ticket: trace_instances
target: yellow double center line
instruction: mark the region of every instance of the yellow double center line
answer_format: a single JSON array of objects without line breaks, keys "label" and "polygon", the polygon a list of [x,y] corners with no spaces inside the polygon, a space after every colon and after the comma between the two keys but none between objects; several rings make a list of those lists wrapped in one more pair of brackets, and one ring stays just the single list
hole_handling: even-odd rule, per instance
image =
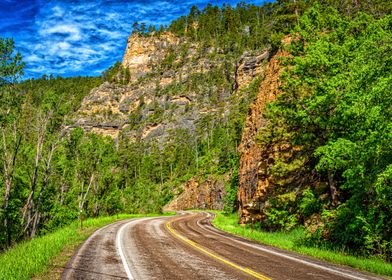
[{"label": "yellow double center line", "polygon": [[257,279],[266,280],[271,280],[271,279],[252,270],[235,264],[211,252],[205,249],[196,243],[190,240],[179,234],[171,227],[171,223],[167,221],[166,226],[166,227],[173,236],[181,240],[190,245],[198,250],[215,259],[234,268],[254,277]]}]

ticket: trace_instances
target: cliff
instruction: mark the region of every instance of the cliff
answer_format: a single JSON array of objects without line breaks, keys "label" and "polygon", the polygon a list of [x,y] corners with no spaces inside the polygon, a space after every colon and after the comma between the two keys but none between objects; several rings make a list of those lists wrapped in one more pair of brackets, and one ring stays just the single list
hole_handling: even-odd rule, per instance
[{"label": "cliff", "polygon": [[131,79],[134,81],[150,73],[154,70],[154,66],[160,64],[167,54],[168,50],[177,48],[180,43],[180,39],[168,32],[158,36],[151,36],[145,37],[135,33],[129,37],[127,43],[122,62],[122,65],[130,70],[131,74]]},{"label": "cliff", "polygon": [[[169,87],[187,79],[190,65],[185,62],[195,55],[195,47],[189,46],[186,53],[182,53],[181,57],[173,55],[179,47],[180,40],[169,33],[162,34],[159,38],[155,36],[144,37],[136,33],[129,37],[125,53],[123,58],[122,65],[130,70],[130,82],[126,84],[112,83],[106,82],[91,92],[83,101],[82,105],[75,118],[77,126],[81,126],[86,130],[109,136],[117,139],[120,132],[126,132],[128,137],[135,138],[148,139],[164,135],[164,130],[183,127],[193,128],[196,117],[192,112],[185,112],[185,107],[194,101],[194,94],[190,93],[185,96],[180,93],[159,94],[169,90]],[[180,63],[182,65],[174,70],[171,66],[163,67],[164,61],[170,55],[172,59],[171,64]],[[208,68],[210,64],[194,65],[203,72],[203,67]],[[176,119],[182,114],[181,121],[177,122],[172,120]]]},{"label": "cliff", "polygon": [[[241,113],[239,107],[247,108],[253,97],[252,86],[262,74],[269,57],[269,51],[247,52],[238,57],[224,54],[217,48],[200,46],[166,32],[160,35],[143,36],[136,34],[129,36],[122,63],[123,68],[129,70],[130,77],[126,84],[108,80],[96,88],[84,99],[80,108],[74,116],[74,126],[81,126],[84,130],[111,137],[119,141],[126,140],[158,143],[162,147],[184,131],[199,143],[206,138],[209,143],[213,130],[220,124],[228,127],[227,123]],[[208,180],[206,182],[198,181],[198,187],[191,187],[196,194],[188,196],[184,194],[176,200],[176,208],[187,208],[207,206],[216,209],[222,209],[223,183],[219,185],[217,198],[212,198],[207,189],[211,185]],[[191,180],[183,186],[185,190],[196,184]],[[228,160],[224,158],[210,159],[215,162]],[[175,188],[171,192],[178,193]]]},{"label": "cliff", "polygon": [[227,180],[227,175],[226,178],[218,179],[212,177],[205,180],[195,177],[185,183],[186,184],[181,185],[179,189],[181,193],[174,199],[168,204],[164,207],[164,211],[174,211],[188,209],[206,209],[223,210],[224,205],[223,200],[225,193],[224,185]]},{"label": "cliff", "polygon": [[[267,198],[267,193],[269,186],[274,184],[274,178],[270,175],[269,169],[272,165],[277,152],[282,147],[272,146],[262,146],[257,143],[257,133],[267,125],[267,121],[263,116],[264,110],[267,104],[275,100],[281,91],[280,88],[281,85],[280,76],[283,70],[281,63],[281,58],[287,56],[287,52],[280,50],[268,62],[264,70],[263,80],[261,82],[258,93],[254,101],[250,106],[248,115],[245,122],[241,142],[238,149],[240,154],[240,164],[238,174],[239,183],[237,196],[239,204],[239,223],[246,223],[252,221],[263,219],[263,210]],[[282,43],[288,43],[290,39],[286,38]]]}]

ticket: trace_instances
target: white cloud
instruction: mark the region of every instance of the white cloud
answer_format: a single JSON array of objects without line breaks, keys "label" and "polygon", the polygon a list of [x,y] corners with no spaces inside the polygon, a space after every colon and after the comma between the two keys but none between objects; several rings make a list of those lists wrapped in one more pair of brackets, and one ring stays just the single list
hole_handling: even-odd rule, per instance
[{"label": "white cloud", "polygon": [[79,27],[75,24],[67,24],[63,23],[48,28],[44,28],[40,30],[39,31],[40,35],[44,37],[58,34],[62,36],[66,36],[66,39],[70,41],[77,41],[81,39],[82,38],[81,33]]},{"label": "white cloud", "polygon": [[[80,75],[95,75],[110,66],[117,60],[121,60],[127,39],[132,30],[133,21],[144,22],[149,25],[169,24],[171,20],[189,11],[190,6],[196,4],[205,5],[208,1],[203,0],[163,1],[153,0],[147,1],[77,0],[46,0],[40,2],[39,12],[35,15],[34,20],[28,31],[24,30],[20,37],[23,41],[17,42],[22,49],[22,53],[27,64],[26,71],[27,75],[38,76],[45,74]],[[215,3],[239,1],[235,0],[219,0]]]},{"label": "white cloud", "polygon": [[64,15],[64,11],[61,7],[57,6],[54,6],[52,9],[53,16],[56,17],[62,17]]},{"label": "white cloud", "polygon": [[24,58],[24,61],[29,62],[40,62],[42,59],[35,54],[34,53]]},{"label": "white cloud", "polygon": [[67,42],[61,42],[57,44],[57,47],[62,50],[67,50],[72,46]]}]

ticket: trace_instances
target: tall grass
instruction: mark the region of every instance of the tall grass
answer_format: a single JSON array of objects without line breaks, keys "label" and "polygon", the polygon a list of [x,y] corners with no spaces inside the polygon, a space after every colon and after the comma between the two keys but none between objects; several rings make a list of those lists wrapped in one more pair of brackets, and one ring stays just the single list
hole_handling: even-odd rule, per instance
[{"label": "tall grass", "polygon": [[305,231],[302,229],[296,229],[290,232],[265,232],[260,230],[252,229],[248,225],[244,227],[238,224],[238,216],[236,213],[228,215],[221,212],[215,212],[216,216],[212,223],[216,227],[224,231],[269,245],[299,253],[338,264],[350,266],[354,268],[382,275],[392,277],[392,264],[376,258],[365,258],[349,255],[344,252],[330,250],[322,248],[305,246],[301,241],[305,236]]},{"label": "tall grass", "polygon": [[71,225],[48,234],[19,244],[0,255],[0,279],[5,280],[16,279],[21,280],[26,279],[30,279],[35,276],[43,273],[47,270],[51,259],[59,255],[66,246],[77,245],[88,238],[93,231],[103,226],[119,220],[147,216],[157,216],[155,215],[128,215],[122,214],[117,216],[103,217],[88,219],[83,222],[83,229],[80,229],[79,223],[75,221]]}]

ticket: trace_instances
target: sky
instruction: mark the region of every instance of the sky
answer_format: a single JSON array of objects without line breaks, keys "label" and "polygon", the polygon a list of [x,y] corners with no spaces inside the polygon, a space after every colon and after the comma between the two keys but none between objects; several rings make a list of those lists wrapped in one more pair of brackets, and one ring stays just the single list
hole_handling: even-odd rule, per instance
[{"label": "sky", "polygon": [[[201,0],[168,0],[164,1],[152,0],[142,0],[138,1],[128,0],[119,1],[111,0],[0,0],[0,37],[14,39],[16,48],[21,54],[26,64],[24,78],[40,77],[44,74],[67,77],[72,76],[96,76],[113,64],[117,61],[121,61],[126,45],[127,37],[131,34],[133,21],[144,22],[148,25],[167,25],[174,19],[189,12],[191,6],[196,5],[203,9],[208,3],[219,6],[224,3],[234,5],[241,1],[231,0],[205,1]],[[246,3],[262,4],[265,0],[251,0]]]}]

